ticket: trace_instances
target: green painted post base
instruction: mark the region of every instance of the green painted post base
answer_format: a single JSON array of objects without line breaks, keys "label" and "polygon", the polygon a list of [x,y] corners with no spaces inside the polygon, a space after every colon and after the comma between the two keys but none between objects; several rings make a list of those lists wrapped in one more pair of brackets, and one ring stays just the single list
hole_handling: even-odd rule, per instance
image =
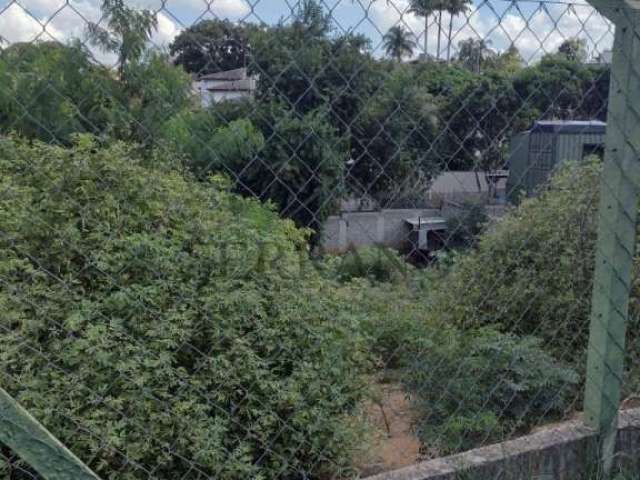
[{"label": "green painted post base", "polygon": [[36,471],[46,480],[101,480],[88,467],[62,444],[12,398],[7,392],[0,388],[0,442],[7,446]]},{"label": "green painted post base", "polygon": [[636,226],[640,181],[640,70],[640,29],[640,10],[625,0],[590,0],[601,12],[616,24],[607,127],[607,139],[599,208],[598,233],[592,304],[585,399],[585,423],[600,432],[600,457],[605,474],[610,472],[614,461],[618,411],[624,365],[625,341],[632,270],[636,238]]}]

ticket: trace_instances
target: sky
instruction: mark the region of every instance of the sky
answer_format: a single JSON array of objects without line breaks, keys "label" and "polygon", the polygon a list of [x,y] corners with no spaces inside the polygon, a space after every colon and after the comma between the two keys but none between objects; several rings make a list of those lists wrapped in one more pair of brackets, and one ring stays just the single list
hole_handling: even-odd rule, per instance
[{"label": "sky", "polygon": [[[473,5],[463,14],[453,17],[453,52],[460,41],[468,38],[485,39],[495,51],[502,51],[514,43],[527,63],[533,62],[543,54],[555,51],[566,38],[578,37],[586,39],[592,57],[610,48],[613,41],[613,27],[582,0],[473,0]],[[72,38],[84,38],[87,22],[100,22],[100,0],[0,0],[0,36],[6,44],[20,41],[47,40],[67,41]],[[154,45],[165,48],[180,31],[202,19],[216,18],[236,21],[274,23],[289,18],[300,0],[129,0],[131,7],[148,8],[158,13],[158,28],[152,39]],[[335,34],[350,32],[363,34],[369,38],[375,54],[382,55],[382,36],[392,26],[400,24],[412,33],[421,50],[424,43],[424,20],[408,12],[408,0],[320,0],[325,10],[330,13]],[[434,56],[437,49],[438,27],[434,16],[428,29],[428,52]],[[442,53],[446,48],[445,34],[449,24],[449,16],[444,14],[442,20],[443,28]],[[96,57],[105,64],[114,60],[109,55],[95,52]]]}]

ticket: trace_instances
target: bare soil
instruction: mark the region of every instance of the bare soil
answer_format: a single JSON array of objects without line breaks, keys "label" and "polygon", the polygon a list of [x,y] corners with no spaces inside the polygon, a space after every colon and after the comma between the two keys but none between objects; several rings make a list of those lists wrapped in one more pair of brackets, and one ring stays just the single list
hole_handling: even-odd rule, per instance
[{"label": "bare soil", "polygon": [[415,464],[420,460],[420,450],[421,444],[412,431],[412,410],[406,394],[397,383],[379,384],[379,393],[376,400],[368,403],[365,410],[367,418],[373,430],[372,444],[366,457],[359,462],[359,468],[362,477],[396,469]]}]

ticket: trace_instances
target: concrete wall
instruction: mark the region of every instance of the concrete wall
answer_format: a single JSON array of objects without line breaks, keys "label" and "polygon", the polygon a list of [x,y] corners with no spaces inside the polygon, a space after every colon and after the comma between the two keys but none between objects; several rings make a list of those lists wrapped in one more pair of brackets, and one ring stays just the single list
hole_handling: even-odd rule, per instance
[{"label": "concrete wall", "polygon": [[[390,472],[368,477],[367,480],[530,480],[593,480],[593,470],[597,464],[596,436],[594,431],[584,426],[581,419],[563,423],[511,441],[480,448],[459,454],[420,463],[413,466]],[[624,468],[638,468],[640,461],[640,408],[622,411],[620,415],[616,451],[616,462]]]},{"label": "concrete wall", "polygon": [[404,247],[408,239],[409,229],[404,220],[413,217],[432,217],[440,215],[440,210],[432,209],[391,209],[372,212],[346,212],[339,216],[330,216],[324,223],[322,238],[322,247],[324,251],[336,253],[346,251],[350,246],[357,247],[382,245],[398,249]]},{"label": "concrete wall", "polygon": [[[352,247],[360,247],[378,245],[383,245],[391,248],[400,249],[407,245],[409,229],[405,222],[406,218],[427,217],[440,217],[449,218],[460,212],[459,207],[445,203],[441,209],[387,209],[371,212],[344,212],[340,215],[331,216],[324,222],[321,245],[324,252],[337,253],[343,252]],[[485,207],[488,215],[493,218],[501,217],[507,209],[506,205],[486,205]]]}]

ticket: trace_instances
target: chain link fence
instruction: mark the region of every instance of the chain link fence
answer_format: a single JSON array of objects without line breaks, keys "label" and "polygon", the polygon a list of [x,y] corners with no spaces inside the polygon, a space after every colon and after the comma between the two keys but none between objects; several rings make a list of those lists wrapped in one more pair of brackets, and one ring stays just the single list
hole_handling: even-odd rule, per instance
[{"label": "chain link fence", "polygon": [[[638,163],[638,7],[634,1],[492,0],[255,0],[0,0],[0,476],[9,479],[216,479],[479,478],[637,478],[638,388],[638,291],[635,241],[639,178]],[[461,471],[443,476],[441,460]]]}]

